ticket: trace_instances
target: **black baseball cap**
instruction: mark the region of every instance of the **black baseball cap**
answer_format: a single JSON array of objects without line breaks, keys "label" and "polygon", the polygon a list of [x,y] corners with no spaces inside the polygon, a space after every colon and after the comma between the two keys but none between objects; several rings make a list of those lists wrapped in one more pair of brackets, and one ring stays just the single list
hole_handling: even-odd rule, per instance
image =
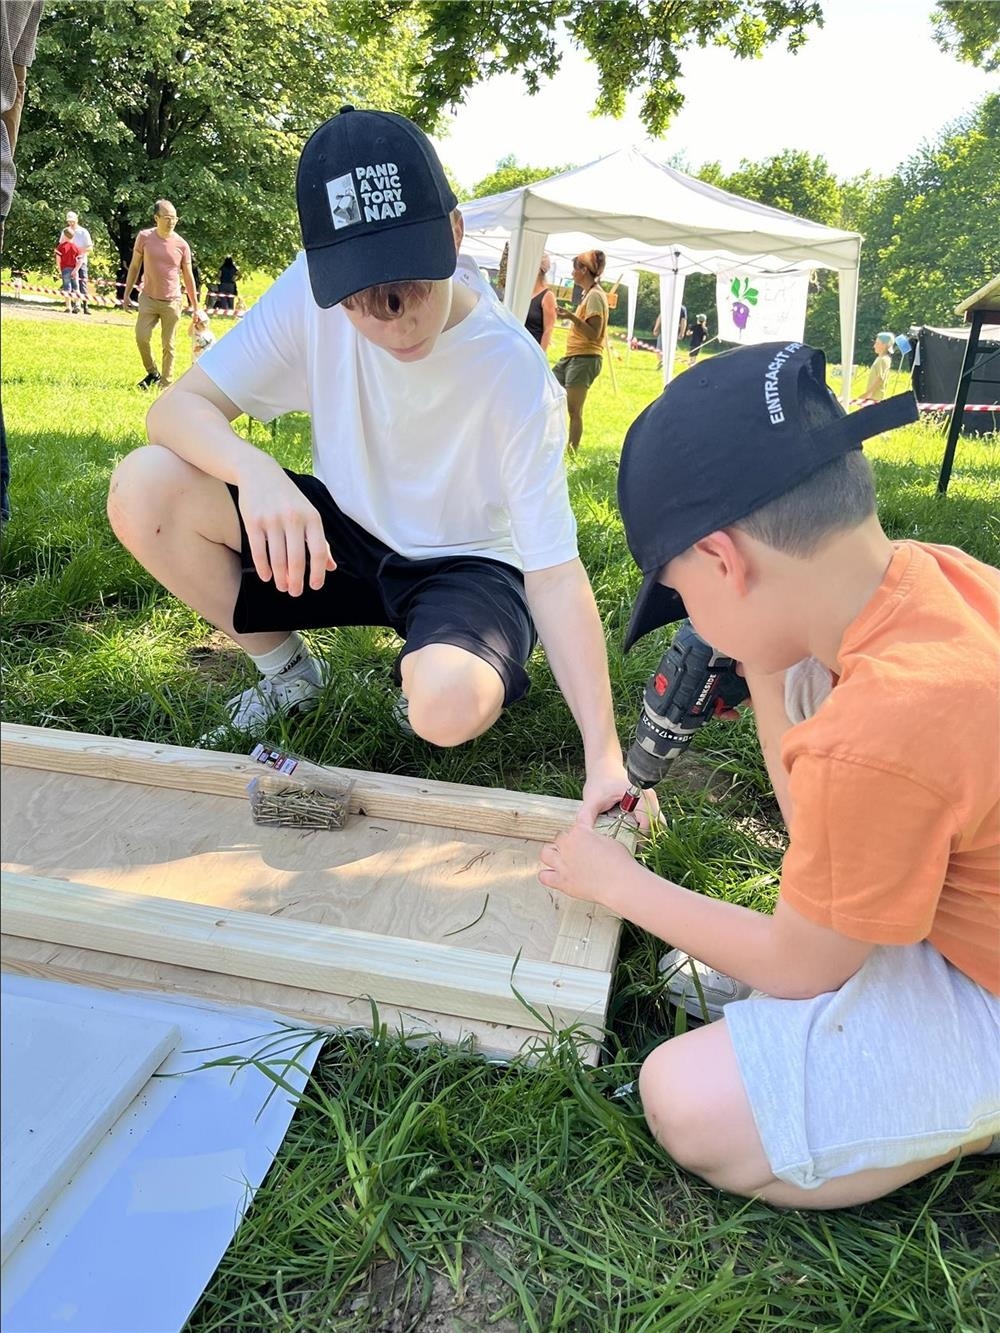
[{"label": "black baseball cap", "polygon": [[453,275],[458,260],[450,215],[458,202],[431,143],[417,126],[399,114],[344,107],[315,131],[305,145],[298,166],[296,192],[301,231],[314,301],[325,309],[366,288],[390,282],[442,280]]},{"label": "black baseball cap", "polygon": [[861,447],[862,440],[919,418],[914,394],[908,392],[848,414],[826,384],[825,353],[802,344],[774,342],[736,349],[711,357],[678,377],[633,422],[626,435],[619,472],[618,499],[630,552],[645,576],[625,636],[625,651],[647,632],[687,616],[680,595],[657,581],[664,566],[707,534],[734,523],[795,487],[836,457]]}]

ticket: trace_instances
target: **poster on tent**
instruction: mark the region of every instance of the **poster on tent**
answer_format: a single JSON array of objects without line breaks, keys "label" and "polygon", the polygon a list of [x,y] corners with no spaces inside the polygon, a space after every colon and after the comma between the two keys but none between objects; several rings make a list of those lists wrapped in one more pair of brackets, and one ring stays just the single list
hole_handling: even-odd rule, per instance
[{"label": "poster on tent", "polygon": [[794,272],[779,274],[749,274],[738,268],[731,268],[717,273],[716,294],[719,339],[723,342],[750,345],[773,341],[803,341],[809,278],[808,272]]}]

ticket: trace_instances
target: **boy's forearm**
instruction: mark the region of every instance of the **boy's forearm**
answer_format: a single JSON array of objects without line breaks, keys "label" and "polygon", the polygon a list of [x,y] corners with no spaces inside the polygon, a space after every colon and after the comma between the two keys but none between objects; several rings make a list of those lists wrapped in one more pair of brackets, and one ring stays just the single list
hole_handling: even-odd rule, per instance
[{"label": "boy's forearm", "polygon": [[711,967],[775,997],[798,998],[818,992],[808,972],[797,960],[782,956],[777,947],[774,917],[718,899],[708,898],[656,875],[634,862],[602,901],[620,916]]},{"label": "boy's forearm", "polygon": [[588,770],[607,763],[622,763],[622,750],[616,729],[611,695],[605,642],[599,616],[587,576],[580,561],[576,559],[563,565],[527,574],[525,581],[529,606],[554,676],[580,729]]},{"label": "boy's forearm", "polygon": [[[280,465],[235,432],[226,414],[221,408],[198,393],[187,391],[183,379],[158,399],[147,415],[147,434],[150,442],[164,446],[201,471],[221,481],[238,486],[248,467],[269,464],[280,470]],[[192,369],[187,375],[199,375],[200,369]]]},{"label": "boy's forearm", "polygon": [[819,925],[794,910],[780,896],[773,914],[765,914],[722,900],[707,898],[658,876],[634,862],[625,862],[608,887],[599,893],[598,901],[619,915],[703,963],[773,997],[791,999],[806,998],[836,990],[859,969],[875,945],[849,937],[831,927]]}]

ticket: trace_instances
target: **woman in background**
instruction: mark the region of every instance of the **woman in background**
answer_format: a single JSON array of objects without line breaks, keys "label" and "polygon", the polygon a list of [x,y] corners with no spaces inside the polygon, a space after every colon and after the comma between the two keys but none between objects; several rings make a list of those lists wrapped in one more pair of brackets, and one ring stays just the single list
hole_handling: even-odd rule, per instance
[{"label": "woman in background", "polygon": [[583,296],[575,312],[560,311],[558,317],[571,323],[567,338],[566,355],[552,368],[556,379],[565,388],[569,418],[569,449],[576,452],[582,439],[583,425],[583,408],[589,388],[602,370],[604,343],[609,314],[608,299],[598,281],[607,263],[604,251],[592,250],[579,255],[573,262],[573,277]]},{"label": "woman in background", "polygon": [[546,352],[549,346],[557,315],[557,306],[555,297],[547,283],[547,275],[551,266],[551,259],[547,253],[543,253],[533,289],[524,326]]}]

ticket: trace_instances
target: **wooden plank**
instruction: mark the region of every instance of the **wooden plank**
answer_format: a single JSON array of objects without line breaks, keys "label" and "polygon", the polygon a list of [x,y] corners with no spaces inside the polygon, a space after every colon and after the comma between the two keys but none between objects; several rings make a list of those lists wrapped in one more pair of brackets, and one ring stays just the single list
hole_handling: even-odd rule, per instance
[{"label": "wooden plank", "polygon": [[[246,784],[261,768],[246,756],[177,746],[162,745],[4,722],[0,729],[3,762],[13,765],[221,795],[245,799]],[[351,811],[392,819],[545,841],[572,824],[579,810],[579,802],[561,798],[338,768],[327,769],[334,778],[354,780]]]},{"label": "wooden plank", "polygon": [[616,956],[622,925],[621,919],[606,909],[594,903],[572,900],[563,912],[560,927],[549,958],[550,963],[586,968],[611,967]]},{"label": "wooden plank", "polygon": [[[247,800],[70,774],[2,765],[4,870],[331,926],[548,961],[563,913],[573,900],[547,893],[537,881],[538,842],[357,815],[337,832],[313,832],[253,825]],[[610,953],[600,966],[609,971],[614,961]]]},{"label": "wooden plank", "polygon": [[602,1022],[610,986],[610,972],[507,958],[479,951],[411,941],[233,911],[3,872],[3,927],[8,934],[182,965],[354,997],[370,995],[374,1000],[545,1031],[549,1024],[560,1030],[582,1021]]},{"label": "wooden plank", "polygon": [[[276,1021],[333,1032],[372,1030],[372,1013],[368,999],[337,996],[306,989],[108,953],[4,935],[0,939],[0,954],[4,971],[49,980],[57,980],[125,993],[132,991],[166,994],[194,1003],[203,1002],[271,1013]],[[378,1021],[389,1033],[402,1033],[418,1044],[439,1040],[455,1045],[467,1044],[472,1052],[496,1058],[528,1057],[544,1048],[545,1036],[521,1027],[379,1003]],[[601,1055],[602,1024],[596,1022],[579,1027],[576,1045],[583,1062],[596,1065]]]},{"label": "wooden plank", "polygon": [[3,1180],[2,1205],[0,1212],[0,1263],[4,1261],[68,1183],[181,1038],[177,1026],[68,1004],[10,995],[3,1004],[3,1103],[1,1160]]}]

